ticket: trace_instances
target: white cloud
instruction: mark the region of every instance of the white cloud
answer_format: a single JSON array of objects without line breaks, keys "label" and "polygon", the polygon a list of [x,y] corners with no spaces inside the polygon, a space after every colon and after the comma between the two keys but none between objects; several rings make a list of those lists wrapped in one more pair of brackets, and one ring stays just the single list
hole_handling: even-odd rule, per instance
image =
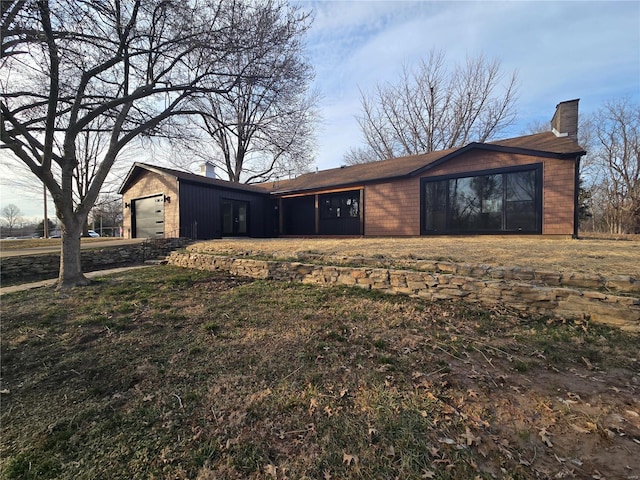
[{"label": "white cloud", "polygon": [[426,56],[431,49],[444,51],[450,63],[463,63],[466,56],[482,55],[500,60],[506,74],[518,70],[520,83],[519,107],[520,121],[509,134],[516,135],[531,121],[548,121],[559,101],[581,97],[580,110],[584,114],[594,111],[607,99],[627,95],[639,100],[640,93],[640,4],[636,2],[386,2],[371,1],[329,2],[310,3],[317,15],[309,39],[311,59],[317,70],[316,84],[325,95],[322,106],[325,122],[319,141],[318,167],[325,168],[339,165],[347,149],[360,143],[359,129],[355,118],[360,108],[358,87],[369,90],[378,83],[396,80],[404,62],[410,65]]}]

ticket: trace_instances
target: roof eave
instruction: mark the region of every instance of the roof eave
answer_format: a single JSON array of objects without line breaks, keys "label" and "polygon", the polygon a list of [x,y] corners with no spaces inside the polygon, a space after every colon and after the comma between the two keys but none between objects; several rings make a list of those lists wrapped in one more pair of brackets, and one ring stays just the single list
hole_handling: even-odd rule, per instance
[{"label": "roof eave", "polygon": [[458,156],[472,150],[477,150],[496,151],[500,152],[550,158],[567,159],[574,159],[578,156],[586,155],[586,151],[580,150],[573,152],[567,152],[561,153],[542,150],[530,149],[518,147],[513,147],[475,142],[473,142],[450,153],[431,163],[413,171],[410,175],[417,176]]},{"label": "roof eave", "polygon": [[272,195],[283,195],[301,193],[321,192],[327,190],[340,189],[352,187],[356,187],[367,184],[378,183],[382,181],[396,180],[406,178],[410,178],[412,174],[408,172],[407,174],[379,177],[363,180],[337,184],[337,183],[325,185],[302,188],[295,188],[280,190],[274,190],[268,193]]},{"label": "roof eave", "polygon": [[150,165],[138,162],[134,162],[123,182],[118,190],[118,194],[123,195],[125,191],[129,185],[128,185],[133,176],[134,172],[138,169],[142,169],[164,176],[171,176],[178,181],[178,178],[174,175],[169,175],[168,173],[161,170],[157,169]]}]

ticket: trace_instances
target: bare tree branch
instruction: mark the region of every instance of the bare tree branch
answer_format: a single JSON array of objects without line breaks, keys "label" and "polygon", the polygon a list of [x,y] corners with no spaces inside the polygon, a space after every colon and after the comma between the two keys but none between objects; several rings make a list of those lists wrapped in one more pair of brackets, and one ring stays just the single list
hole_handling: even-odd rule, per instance
[{"label": "bare tree branch", "polygon": [[515,72],[504,82],[499,61],[487,61],[483,56],[467,59],[465,66],[456,66],[450,73],[445,70],[444,53],[432,51],[427,59],[422,61],[415,70],[405,66],[397,84],[378,85],[371,96],[361,92],[362,113],[357,119],[364,137],[365,148],[352,149],[344,156],[347,164],[359,163],[450,148],[467,144],[472,141],[484,142],[497,136],[514,121],[517,78]]},{"label": "bare tree branch", "polygon": [[[177,115],[195,111],[196,97],[228,95],[240,85],[253,87],[268,85],[273,72],[263,67],[278,58],[279,39],[294,22],[269,22],[269,11],[263,1],[253,4],[231,0],[112,0],[63,2],[43,0],[2,2],[2,54],[0,74],[2,125],[0,136],[4,147],[46,185],[52,196],[63,232],[60,286],[69,286],[86,283],[79,264],[79,236],[107,178],[125,147],[141,137],[163,135],[166,128],[182,127]],[[305,20],[300,22],[299,34],[308,27]],[[242,16],[244,11],[256,13],[253,17]],[[247,131],[254,132],[252,125],[247,122]],[[280,66],[286,68],[288,59]]]}]

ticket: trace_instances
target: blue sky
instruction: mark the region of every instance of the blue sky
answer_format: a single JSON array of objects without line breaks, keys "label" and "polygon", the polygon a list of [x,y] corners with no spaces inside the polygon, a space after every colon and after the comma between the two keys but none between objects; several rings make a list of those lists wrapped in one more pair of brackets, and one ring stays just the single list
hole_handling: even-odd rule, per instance
[{"label": "blue sky", "polygon": [[625,96],[640,101],[640,2],[548,1],[522,2],[342,1],[300,2],[315,11],[315,20],[308,37],[308,55],[316,70],[316,86],[324,95],[321,105],[323,124],[318,136],[317,166],[321,169],[339,166],[348,147],[361,145],[362,138],[355,117],[360,111],[360,89],[371,92],[377,83],[397,81],[403,64],[411,65],[426,57],[430,50],[443,50],[450,64],[462,64],[467,57],[483,56],[500,61],[507,78],[516,69],[519,78],[518,121],[503,137],[519,136],[531,123],[549,121],[558,102],[580,97],[580,114],[592,113],[606,100]]},{"label": "blue sky", "polygon": [[[379,83],[396,81],[403,64],[411,65],[426,57],[430,50],[443,50],[450,65],[464,63],[466,56],[475,57],[481,54],[490,59],[498,59],[507,77],[516,69],[519,77],[518,122],[503,137],[518,136],[533,122],[549,122],[558,102],[580,97],[580,114],[589,114],[601,106],[604,101],[625,96],[640,103],[640,2],[636,1],[549,1],[471,2],[449,1],[367,1],[300,1],[302,8],[314,10],[315,19],[307,37],[307,54],[316,71],[315,87],[323,96],[320,105],[322,123],[317,136],[316,166],[320,169],[338,167],[349,147],[361,145],[361,136],[355,117],[360,111],[360,90],[370,91]],[[18,191],[3,181],[0,185],[0,207],[14,202],[26,217],[42,217],[42,194]],[[5,168],[1,173],[5,178],[8,173]]]}]

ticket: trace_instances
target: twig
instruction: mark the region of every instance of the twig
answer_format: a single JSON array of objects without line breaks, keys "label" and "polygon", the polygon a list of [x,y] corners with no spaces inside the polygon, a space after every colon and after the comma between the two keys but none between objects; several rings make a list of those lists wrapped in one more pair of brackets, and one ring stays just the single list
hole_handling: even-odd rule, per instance
[{"label": "twig", "polygon": [[424,374],[425,378],[427,376],[434,375],[450,367],[446,366],[438,369],[432,372]]},{"label": "twig", "polygon": [[180,408],[184,408],[183,402],[182,401],[179,395],[178,395],[174,393],[175,394],[171,394],[176,397],[179,403]]},{"label": "twig", "polygon": [[296,373],[304,367],[304,365],[302,365],[296,369],[278,381],[280,381],[281,382],[285,380],[290,377]]},{"label": "twig", "polygon": [[474,346],[471,347],[478,352],[483,356],[487,363],[491,365],[494,369],[496,367],[492,364],[490,359],[488,359],[484,353],[485,352],[483,352]]},{"label": "twig", "polygon": [[445,350],[445,349],[438,345],[436,345],[436,349],[437,348],[446,354],[464,363],[467,363],[468,361],[461,358]]},{"label": "twig", "polygon": [[219,426],[220,424],[216,414],[214,410],[212,406],[211,409],[210,407],[213,416],[215,420],[217,425]]}]

